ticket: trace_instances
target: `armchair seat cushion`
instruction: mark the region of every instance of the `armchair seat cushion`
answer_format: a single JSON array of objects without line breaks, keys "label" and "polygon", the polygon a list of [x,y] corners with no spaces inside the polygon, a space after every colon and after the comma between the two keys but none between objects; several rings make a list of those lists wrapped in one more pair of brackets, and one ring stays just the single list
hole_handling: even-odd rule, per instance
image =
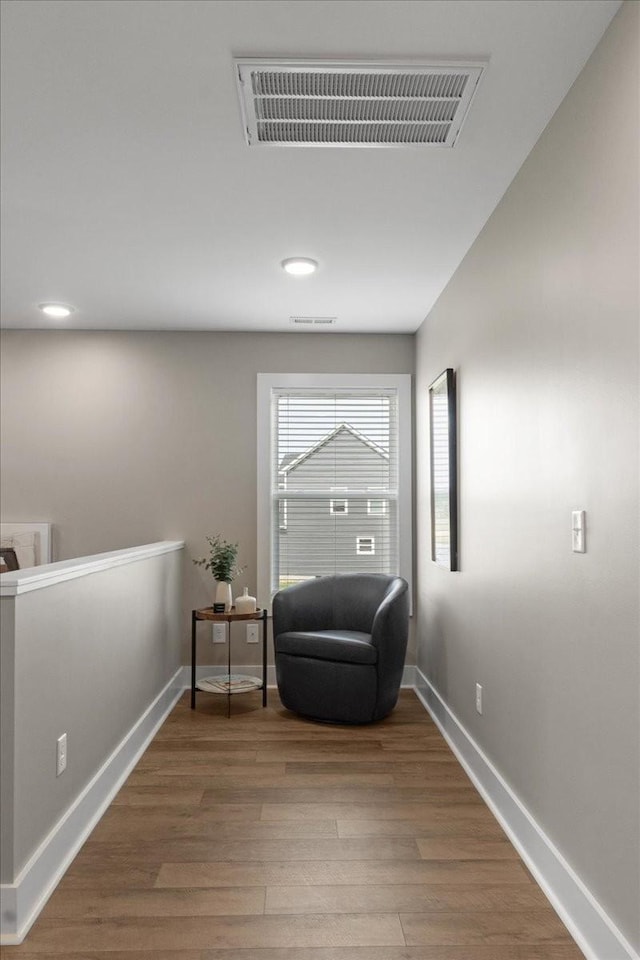
[{"label": "armchair seat cushion", "polygon": [[344,663],[376,664],[378,658],[377,649],[372,643],[370,634],[358,631],[336,630],[295,631],[279,634],[276,639],[276,653],[307,657]]}]

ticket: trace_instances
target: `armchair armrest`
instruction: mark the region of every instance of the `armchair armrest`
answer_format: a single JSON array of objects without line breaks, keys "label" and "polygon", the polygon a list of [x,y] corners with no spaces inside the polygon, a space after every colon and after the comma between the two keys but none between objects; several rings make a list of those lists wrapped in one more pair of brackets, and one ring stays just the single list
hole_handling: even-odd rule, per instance
[{"label": "armchair armrest", "polygon": [[403,578],[397,578],[392,585],[379,607],[374,618],[371,635],[373,644],[377,647],[379,660],[384,669],[392,670],[403,667],[408,637],[408,618],[409,610],[408,583]]}]

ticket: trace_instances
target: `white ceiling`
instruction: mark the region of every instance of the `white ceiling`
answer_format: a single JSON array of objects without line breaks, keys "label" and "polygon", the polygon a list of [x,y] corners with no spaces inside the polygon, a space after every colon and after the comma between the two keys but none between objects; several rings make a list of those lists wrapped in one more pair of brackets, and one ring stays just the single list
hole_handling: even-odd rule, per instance
[{"label": "white ceiling", "polygon": [[[334,332],[413,332],[420,326],[593,50],[619,6],[619,0],[201,0],[10,0],[3,4],[3,324],[12,328],[63,326],[90,329],[197,329],[291,331],[290,314],[339,316]],[[352,59],[490,59],[456,148],[249,148],[244,140],[232,61],[234,56]],[[318,259],[321,269],[312,278],[293,279],[280,270],[279,261],[294,254]],[[46,300],[70,302],[78,311],[65,323],[46,321],[36,304]]]}]

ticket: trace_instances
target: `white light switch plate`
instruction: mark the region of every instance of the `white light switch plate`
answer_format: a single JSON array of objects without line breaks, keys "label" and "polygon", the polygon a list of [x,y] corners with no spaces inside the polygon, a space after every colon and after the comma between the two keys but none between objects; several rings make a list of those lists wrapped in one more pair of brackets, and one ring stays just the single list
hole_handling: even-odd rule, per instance
[{"label": "white light switch plate", "polygon": [[66,768],[67,764],[67,734],[65,733],[58,738],[56,742],[56,776],[60,776]]},{"label": "white light switch plate", "polygon": [[586,553],[586,522],[584,510],[572,511],[572,552]]}]

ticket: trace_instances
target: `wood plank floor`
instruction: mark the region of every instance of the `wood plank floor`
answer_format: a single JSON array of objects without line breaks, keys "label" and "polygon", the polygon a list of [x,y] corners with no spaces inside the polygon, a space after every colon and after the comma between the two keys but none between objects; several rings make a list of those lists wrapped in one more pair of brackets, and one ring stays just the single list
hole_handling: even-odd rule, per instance
[{"label": "wood plank floor", "polygon": [[201,693],[195,713],[183,697],[76,858],[22,945],[2,948],[3,960],[218,960],[583,960],[579,951],[413,693],[403,690],[396,712],[381,724],[357,728],[314,724],[287,713],[270,690],[271,707],[262,710],[258,693],[235,698],[230,720],[223,699]]}]

